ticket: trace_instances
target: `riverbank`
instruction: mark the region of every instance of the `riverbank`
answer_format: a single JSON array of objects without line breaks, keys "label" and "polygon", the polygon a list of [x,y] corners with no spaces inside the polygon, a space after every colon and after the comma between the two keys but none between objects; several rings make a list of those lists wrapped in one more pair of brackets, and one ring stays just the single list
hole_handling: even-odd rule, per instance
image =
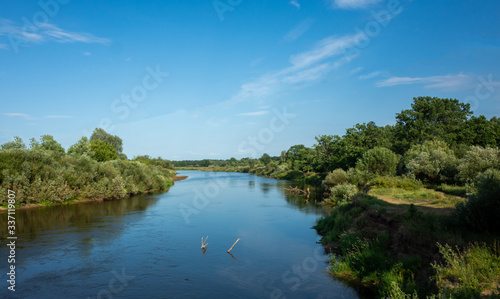
[{"label": "riverbank", "polygon": [[456,220],[454,203],[450,202],[412,198],[408,199],[400,199],[386,196],[382,197],[373,196],[375,190],[366,194],[359,193],[349,202],[340,203],[329,216],[319,220],[315,228],[322,236],[322,244],[332,253],[330,273],[335,277],[357,286],[361,285],[373,296],[397,298],[406,298],[410,296],[423,298],[437,294],[455,298],[478,298],[490,295],[496,296],[500,295],[498,282],[500,278],[500,252],[498,246],[499,234],[472,231],[465,229]]}]

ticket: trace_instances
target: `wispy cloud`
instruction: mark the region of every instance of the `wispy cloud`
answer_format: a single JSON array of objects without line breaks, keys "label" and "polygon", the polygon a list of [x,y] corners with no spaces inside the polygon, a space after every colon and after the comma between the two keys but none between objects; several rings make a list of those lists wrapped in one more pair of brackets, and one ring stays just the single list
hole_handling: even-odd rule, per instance
[{"label": "wispy cloud", "polygon": [[356,68],[351,70],[350,73],[352,75],[357,73],[363,70],[363,67],[358,67]]},{"label": "wispy cloud", "polygon": [[309,18],[302,21],[298,24],[285,35],[284,40],[287,41],[291,42],[296,40],[306,32],[308,31],[314,22],[314,20]]},{"label": "wispy cloud", "polygon": [[289,4],[294,6],[298,8],[299,10],[300,8],[300,2],[299,4],[297,0],[293,0],[289,2]]},{"label": "wispy cloud", "polygon": [[381,87],[385,87],[403,85],[419,84],[423,84],[425,88],[432,89],[457,90],[463,90],[468,89],[472,87],[478,83],[475,77],[471,75],[462,73],[456,74],[451,74],[440,76],[418,77],[392,77],[388,79],[377,82],[375,86]]},{"label": "wispy cloud", "polygon": [[[265,74],[253,81],[243,84],[237,94],[231,98],[230,102],[238,102],[250,99],[260,98],[274,94],[281,90],[285,86],[293,86],[304,83],[308,83],[321,79],[332,70],[352,60],[356,56],[344,56],[345,51],[355,46],[359,43],[361,33],[338,37],[333,36],[328,37],[320,41],[309,50],[291,56],[289,60],[291,65],[277,71]],[[331,59],[337,57],[336,61]]]},{"label": "wispy cloud", "polygon": [[20,43],[40,43],[52,41],[59,43],[74,43],[78,42],[85,43],[92,43],[109,44],[112,40],[95,36],[89,33],[79,32],[73,32],[67,31],[55,25],[47,23],[44,23],[36,27],[37,30],[24,31],[22,26],[18,26],[11,21],[6,19],[0,19],[0,36],[6,35]]},{"label": "wispy cloud", "polygon": [[21,113],[1,113],[4,115],[10,117],[18,117],[26,119],[34,119],[33,117],[27,114]]},{"label": "wispy cloud", "polygon": [[83,55],[86,56],[91,56],[91,53],[86,51],[87,52],[83,52]]},{"label": "wispy cloud", "polygon": [[45,116],[45,118],[52,119],[65,119],[74,118],[73,116],[65,115],[49,115]]},{"label": "wispy cloud", "polygon": [[380,75],[382,73],[379,71],[375,71],[368,74],[362,75],[361,74],[358,78],[362,80],[370,79],[376,77]]},{"label": "wispy cloud", "polygon": [[269,113],[269,111],[255,111],[257,112],[253,112],[241,113],[237,115],[244,116],[258,116],[265,115]]},{"label": "wispy cloud", "polygon": [[346,9],[362,9],[367,8],[374,4],[381,2],[383,0],[333,0],[332,2],[332,6],[333,8]]}]

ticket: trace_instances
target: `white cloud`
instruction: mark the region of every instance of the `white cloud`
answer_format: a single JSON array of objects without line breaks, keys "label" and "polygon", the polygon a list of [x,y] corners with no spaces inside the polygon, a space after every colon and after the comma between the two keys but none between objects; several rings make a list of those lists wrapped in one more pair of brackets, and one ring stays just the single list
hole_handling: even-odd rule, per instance
[{"label": "white cloud", "polygon": [[296,40],[306,32],[308,31],[314,22],[314,20],[309,18],[302,21],[298,24],[285,35],[284,40],[287,41],[291,42]]},{"label": "white cloud", "polygon": [[376,77],[380,75],[382,73],[379,71],[375,71],[373,72],[368,74],[362,75],[361,74],[358,78],[362,80],[370,79]]},{"label": "white cloud", "polygon": [[297,0],[293,0],[289,2],[289,4],[294,6],[298,8],[299,10],[300,8],[300,2],[299,4]]},{"label": "white cloud", "polygon": [[15,25],[12,21],[5,19],[0,19],[0,36],[6,35],[17,43],[41,43],[51,41],[59,43],[74,43],[78,42],[87,43],[93,43],[108,44],[112,41],[108,39],[95,36],[89,33],[79,32],[70,32],[48,23],[44,23],[36,27],[29,30],[23,30],[23,27]]},{"label": "white cloud", "polygon": [[86,56],[91,56],[91,53],[89,52],[83,52],[83,55]]},{"label": "white cloud", "polygon": [[[278,92],[286,85],[291,86],[314,81],[322,79],[328,72],[354,59],[358,55],[344,56],[344,52],[348,49],[354,47],[359,43],[362,33],[338,37],[334,36],[328,37],[320,41],[309,50],[291,56],[289,60],[291,65],[277,71],[265,74],[250,82],[243,84],[237,94],[231,98],[230,103],[238,102],[250,99],[254,99],[272,95]],[[336,60],[327,61],[337,56],[342,56]],[[222,104],[228,104],[227,102]]]},{"label": "white cloud", "polygon": [[363,70],[363,67],[358,67],[350,71],[351,76],[352,75],[357,73]]},{"label": "white cloud", "polygon": [[21,113],[1,113],[4,115],[10,117],[20,117],[26,119],[34,119],[33,117],[27,114]]},{"label": "white cloud", "polygon": [[385,87],[402,85],[419,84],[423,84],[425,88],[431,89],[438,88],[436,89],[453,90],[461,90],[468,89],[474,86],[478,83],[475,77],[471,75],[466,74],[462,73],[456,74],[451,74],[440,76],[418,77],[392,77],[388,79],[377,82],[375,86],[381,87]]},{"label": "white cloud", "polygon": [[369,7],[374,4],[381,2],[383,0],[333,0],[332,3],[332,7],[334,8],[347,9],[361,9]]},{"label": "white cloud", "polygon": [[269,113],[269,111],[255,111],[257,112],[253,112],[241,113],[237,115],[244,116],[258,116],[265,115]]},{"label": "white cloud", "polygon": [[54,119],[63,119],[74,118],[73,116],[65,115],[49,115],[45,116],[45,118]]}]

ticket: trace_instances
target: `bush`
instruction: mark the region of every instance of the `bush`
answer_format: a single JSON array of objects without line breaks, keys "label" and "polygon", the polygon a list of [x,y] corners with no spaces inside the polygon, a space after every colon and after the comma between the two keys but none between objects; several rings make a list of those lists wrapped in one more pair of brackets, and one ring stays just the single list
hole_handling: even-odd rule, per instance
[{"label": "bush", "polygon": [[362,159],[358,161],[356,167],[362,171],[367,171],[365,172],[381,175],[395,175],[399,161],[399,157],[389,149],[382,147],[376,147],[371,149],[364,153]]},{"label": "bush", "polygon": [[358,190],[356,186],[349,183],[344,183],[339,185],[338,185],[330,189],[330,196],[329,200],[335,203],[337,203],[340,201],[347,201],[351,200],[354,195],[358,192]]},{"label": "bush", "polygon": [[410,175],[422,181],[431,183],[448,182],[452,182],[457,171],[456,164],[456,158],[453,152],[445,142],[437,140],[427,141],[422,144],[418,144],[411,147],[405,156],[406,167]]},{"label": "bush", "polygon": [[484,148],[480,146],[472,146],[468,150],[463,159],[460,159],[458,167],[459,175],[460,179],[464,182],[472,181],[475,180],[479,173],[486,171],[487,169],[494,168],[498,169],[500,166],[500,151],[496,148],[489,148],[491,147]]},{"label": "bush", "polygon": [[435,262],[432,266],[436,271],[436,283],[442,294],[455,298],[479,298],[484,291],[493,291],[498,296],[500,294],[496,288],[500,279],[500,257],[494,253],[491,249],[484,245],[471,245],[461,252],[459,250],[455,251],[448,245],[443,246],[438,243],[437,245],[445,263],[444,265],[439,265]]},{"label": "bush", "polygon": [[325,188],[329,189],[333,187],[341,184],[347,182],[349,178],[347,172],[340,168],[338,168],[328,174],[325,178],[322,183],[324,187]]},{"label": "bush", "polygon": [[459,221],[465,225],[479,231],[482,230],[487,230],[492,232],[496,232],[500,231],[500,203],[500,170],[488,170],[483,173],[478,175],[478,189],[477,193],[470,197],[467,203],[462,203],[457,206],[457,216]]}]

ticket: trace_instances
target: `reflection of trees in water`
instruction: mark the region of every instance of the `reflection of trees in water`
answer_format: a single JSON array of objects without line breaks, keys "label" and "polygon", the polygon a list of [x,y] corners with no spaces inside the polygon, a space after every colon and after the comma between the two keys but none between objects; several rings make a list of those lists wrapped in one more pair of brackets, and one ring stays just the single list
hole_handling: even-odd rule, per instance
[{"label": "reflection of trees in water", "polygon": [[[320,187],[315,187],[301,183],[289,182],[284,182],[279,189],[288,203],[302,211],[307,214],[324,214],[328,211],[323,207],[319,204],[322,200],[322,192]],[[304,190],[308,188],[310,189],[310,194],[306,196],[295,195],[288,192],[285,190],[294,187]]]},{"label": "reflection of trees in water", "polygon": [[270,193],[268,192],[272,189],[270,188],[275,188],[276,186],[276,184],[274,184],[262,182],[260,185],[261,189],[261,191],[265,194]]},{"label": "reflection of trees in water", "polygon": [[[106,216],[112,216],[116,218],[112,221],[114,225],[118,224],[116,220],[124,216],[127,212],[136,211],[144,211],[157,202],[158,198],[151,196],[135,196],[130,198],[120,200],[74,204],[58,206],[28,209],[18,209],[15,214],[16,222],[16,235],[25,239],[35,239],[37,234],[42,231],[51,230],[58,228],[70,228],[83,229],[92,226],[97,226],[101,223],[109,222],[111,220],[103,218]],[[7,227],[7,212],[0,214],[0,227]],[[5,239],[7,231],[1,230],[0,236]]]}]

